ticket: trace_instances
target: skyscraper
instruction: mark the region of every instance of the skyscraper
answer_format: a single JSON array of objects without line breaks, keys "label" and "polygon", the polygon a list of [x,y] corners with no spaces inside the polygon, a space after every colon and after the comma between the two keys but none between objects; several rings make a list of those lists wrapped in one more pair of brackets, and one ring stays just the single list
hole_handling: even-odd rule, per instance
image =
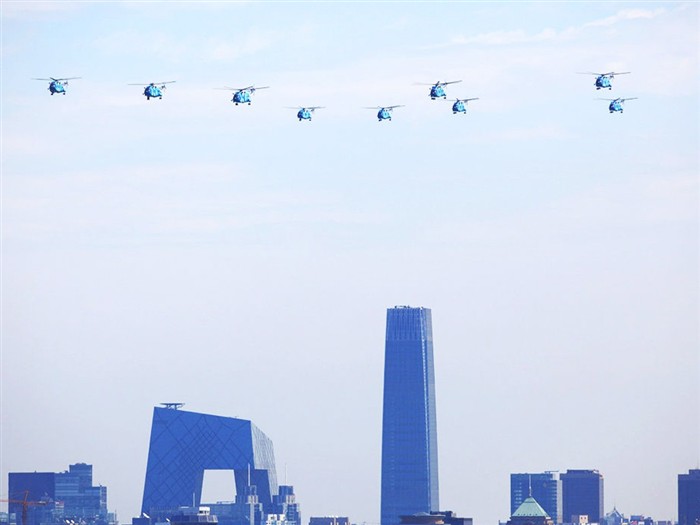
[{"label": "skyscraper", "polygon": [[558,472],[545,472],[543,473],[514,473],[510,475],[511,501],[511,515],[513,515],[523,502],[530,496],[534,498],[542,507],[555,523],[562,523],[562,498],[561,483]]},{"label": "skyscraper", "polygon": [[436,512],[439,508],[435,388],[431,309],[419,307],[398,306],[387,310],[385,353],[381,488],[381,525],[398,525],[401,515]]},{"label": "skyscraper", "polygon": [[686,474],[678,474],[678,525],[694,525],[700,521],[700,469],[692,469]]},{"label": "skyscraper", "polygon": [[563,502],[563,523],[571,523],[573,515],[587,515],[589,523],[599,523],[604,516],[603,507],[604,503],[603,494],[603,476],[596,470],[567,470],[565,474],[561,474]]}]

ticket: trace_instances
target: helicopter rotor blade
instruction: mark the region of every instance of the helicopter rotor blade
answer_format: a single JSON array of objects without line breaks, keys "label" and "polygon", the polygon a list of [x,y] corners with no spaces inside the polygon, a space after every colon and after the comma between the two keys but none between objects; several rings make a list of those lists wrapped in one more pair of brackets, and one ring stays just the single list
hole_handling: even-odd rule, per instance
[{"label": "helicopter rotor blade", "polygon": [[462,80],[455,80],[457,81],[439,82],[438,81],[437,85],[447,85],[451,84],[458,83],[462,82]]},{"label": "helicopter rotor blade", "polygon": [[388,106],[384,108],[388,110],[393,110],[393,109],[401,107],[405,107],[405,105],[395,105],[391,106]]},{"label": "helicopter rotor blade", "polygon": [[31,78],[32,80],[47,81],[53,81],[56,79],[48,78]]},{"label": "helicopter rotor blade", "polygon": [[630,97],[628,98],[623,98],[619,100],[622,102],[624,102],[628,100],[634,100],[639,98],[637,97]]}]

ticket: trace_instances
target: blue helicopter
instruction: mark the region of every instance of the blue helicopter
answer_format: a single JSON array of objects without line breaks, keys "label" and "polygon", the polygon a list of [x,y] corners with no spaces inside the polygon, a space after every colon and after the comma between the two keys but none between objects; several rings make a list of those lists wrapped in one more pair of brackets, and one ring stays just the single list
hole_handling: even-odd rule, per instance
[{"label": "blue helicopter", "polygon": [[[150,83],[145,85],[143,95],[149,100],[152,98],[158,98],[162,100],[163,92],[166,88],[166,84],[173,83],[177,81],[167,81],[163,82]],[[127,84],[132,85],[144,86],[143,82],[138,84]]]},{"label": "blue helicopter", "polygon": [[596,90],[607,89],[612,90],[612,81],[615,75],[629,74],[632,72],[611,72],[605,73],[585,72],[580,74],[590,74],[596,76],[595,83]]},{"label": "blue helicopter", "polygon": [[288,109],[298,109],[297,115],[296,115],[299,121],[306,120],[311,121],[313,112],[318,109],[322,109],[325,107],[317,106],[310,107],[288,107]]},{"label": "blue helicopter", "polygon": [[251,96],[256,90],[269,88],[269,86],[265,86],[257,87],[253,86],[249,86],[244,88],[230,88],[232,87],[216,88],[219,89],[224,89],[235,92],[234,93],[231,101],[235,103],[235,105],[248,103],[246,104],[251,105]]},{"label": "blue helicopter", "polygon": [[47,78],[34,78],[34,80],[47,81],[50,83],[48,89],[52,95],[57,94],[61,94],[65,95],[66,91],[65,86],[67,86],[69,80],[80,79],[80,77],[56,78],[51,77]]},{"label": "blue helicopter", "polygon": [[605,100],[610,102],[609,107],[609,112],[612,113],[618,112],[623,113],[623,107],[624,103],[628,100],[633,100],[639,97],[631,97],[629,98],[603,99],[599,100]]},{"label": "blue helicopter", "polygon": [[375,107],[365,107],[365,109],[375,109],[379,110],[377,114],[378,121],[380,122],[384,120],[392,121],[392,113],[393,109],[400,107],[404,107],[404,105],[395,105],[393,106],[387,106],[383,107],[379,106]]},{"label": "blue helicopter", "polygon": [[461,82],[461,79],[456,81],[452,81],[444,82],[439,81],[433,84],[425,83],[419,83],[416,85],[427,85],[431,86],[429,95],[432,100],[439,98],[446,99],[446,93],[443,87],[447,85]]},{"label": "blue helicopter", "polygon": [[467,106],[469,101],[477,100],[480,98],[476,98],[460,99],[449,99],[453,102],[452,108],[453,114],[461,113],[466,114]]}]

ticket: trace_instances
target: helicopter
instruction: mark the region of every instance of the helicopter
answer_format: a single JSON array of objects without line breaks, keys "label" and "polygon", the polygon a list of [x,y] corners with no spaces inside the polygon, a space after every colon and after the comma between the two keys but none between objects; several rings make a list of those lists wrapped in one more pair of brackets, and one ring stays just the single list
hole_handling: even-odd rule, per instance
[{"label": "helicopter", "polygon": [[628,98],[604,99],[599,100],[605,100],[610,102],[609,107],[609,112],[611,113],[618,112],[623,113],[623,105],[625,101],[637,99],[639,97],[632,97]]},{"label": "helicopter", "polygon": [[453,114],[461,113],[466,114],[467,105],[469,101],[477,100],[480,98],[476,98],[460,99],[452,99],[448,100],[454,103],[452,107]]},{"label": "helicopter", "polygon": [[[151,97],[152,98],[157,98],[162,99],[163,94],[162,91],[166,89],[166,84],[173,83],[177,81],[167,81],[163,82],[150,83],[145,86],[143,94],[149,101]],[[141,86],[145,85],[141,83],[139,84],[127,84],[130,85],[136,85]],[[158,83],[160,87],[156,85]]]},{"label": "helicopter", "polygon": [[434,100],[437,98],[441,98],[446,99],[446,93],[443,87],[447,85],[461,82],[461,80],[452,81],[444,82],[439,81],[433,84],[423,83],[418,83],[418,85],[427,85],[431,86],[429,95],[432,100]]},{"label": "helicopter", "polygon": [[244,88],[230,88],[232,87],[216,88],[219,89],[225,89],[230,91],[234,91],[233,96],[231,101],[237,105],[240,103],[247,103],[249,106],[251,103],[251,96],[256,90],[261,89],[266,89],[270,86],[265,86],[257,87],[253,86],[249,86]]},{"label": "helicopter", "polygon": [[325,107],[317,106],[310,107],[288,107],[288,109],[298,109],[297,115],[296,115],[299,121],[306,120],[311,121],[313,112],[318,109],[322,109]]},{"label": "helicopter", "polygon": [[393,109],[400,107],[405,107],[402,105],[395,105],[391,106],[381,107],[382,106],[374,107],[365,107],[365,109],[378,109],[377,117],[379,122],[384,121],[382,120],[387,120],[392,121],[392,116],[391,116]]},{"label": "helicopter", "polygon": [[612,81],[615,75],[629,74],[632,72],[614,72],[602,73],[588,72],[578,73],[581,74],[591,74],[596,76],[595,83],[596,90],[604,89],[606,88],[610,90],[612,89]]},{"label": "helicopter", "polygon": [[49,81],[49,85],[48,89],[52,95],[57,93],[65,95],[66,93],[65,86],[67,86],[69,80],[80,79],[80,77],[56,78],[51,77],[47,78],[34,78],[34,80]]}]

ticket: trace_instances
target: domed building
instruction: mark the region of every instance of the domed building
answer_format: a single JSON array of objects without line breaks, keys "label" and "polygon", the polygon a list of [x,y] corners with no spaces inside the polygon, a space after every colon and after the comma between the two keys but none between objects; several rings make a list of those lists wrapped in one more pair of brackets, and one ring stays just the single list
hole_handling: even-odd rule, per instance
[{"label": "domed building", "polygon": [[541,506],[537,502],[531,495],[523,501],[523,502],[515,511],[506,525],[553,525],[553,520]]}]

